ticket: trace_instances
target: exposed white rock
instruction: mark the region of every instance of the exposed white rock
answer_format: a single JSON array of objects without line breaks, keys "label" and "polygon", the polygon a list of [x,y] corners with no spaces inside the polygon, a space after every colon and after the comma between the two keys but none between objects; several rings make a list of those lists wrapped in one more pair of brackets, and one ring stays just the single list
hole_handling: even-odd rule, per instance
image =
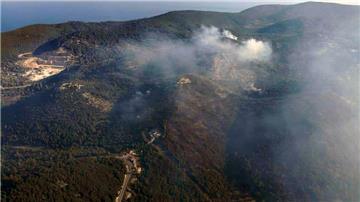
[{"label": "exposed white rock", "polygon": [[191,80],[190,79],[186,77],[182,77],[182,79],[181,77],[177,83],[179,85],[191,84]]}]

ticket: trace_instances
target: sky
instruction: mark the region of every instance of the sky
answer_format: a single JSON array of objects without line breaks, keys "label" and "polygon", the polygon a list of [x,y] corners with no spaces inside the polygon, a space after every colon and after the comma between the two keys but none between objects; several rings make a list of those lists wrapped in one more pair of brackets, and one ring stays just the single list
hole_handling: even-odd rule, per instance
[{"label": "sky", "polygon": [[[94,22],[109,21],[123,21],[136,19],[155,16],[171,11],[178,10],[200,10],[226,12],[239,12],[243,10],[257,5],[266,4],[295,4],[305,1],[293,0],[257,0],[253,1],[247,0],[226,0],[222,1],[216,0],[170,0],[135,0],[131,1],[117,0],[107,0],[103,1],[97,0],[79,0],[75,1],[67,0],[24,0],[20,1],[14,0],[1,0],[1,22],[0,31],[8,31],[25,26],[33,24],[52,24],[73,21]],[[333,2],[347,4],[355,4],[359,5],[360,0],[327,0]]]},{"label": "sky", "polygon": [[[225,0],[225,1],[234,2],[241,2],[248,3],[252,2],[261,3],[300,3],[305,1],[297,0],[257,0],[253,1],[247,0]],[[360,4],[360,0],[315,0],[318,2],[328,2],[346,4],[355,4],[359,5]],[[72,0],[20,0],[23,1],[74,1]],[[223,1],[215,0],[196,0],[194,1],[209,2],[223,2]],[[177,2],[190,2],[195,0],[175,0]],[[167,2],[174,2],[174,0],[156,0],[156,1]],[[131,0],[134,1],[153,1],[155,0]],[[128,0],[107,0],[110,1],[130,1]],[[18,0],[0,0],[1,1],[20,1]],[[76,0],[79,1],[90,1],[88,0]],[[92,1],[100,1],[98,0],[89,0]]]}]

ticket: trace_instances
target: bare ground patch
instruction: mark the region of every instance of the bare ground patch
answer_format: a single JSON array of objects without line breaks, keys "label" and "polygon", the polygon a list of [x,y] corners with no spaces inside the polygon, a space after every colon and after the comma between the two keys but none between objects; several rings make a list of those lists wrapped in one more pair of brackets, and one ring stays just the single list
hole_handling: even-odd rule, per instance
[{"label": "bare ground patch", "polygon": [[65,69],[66,65],[73,63],[73,55],[66,54],[65,50],[62,49],[56,52],[57,55],[48,56],[43,58],[37,57],[33,55],[29,52],[23,53],[18,55],[19,60],[15,63],[25,69],[25,73],[21,75],[31,81],[38,81],[51,76],[58,74]]},{"label": "bare ground patch", "polygon": [[81,95],[85,98],[86,98],[88,104],[104,112],[109,112],[112,108],[112,103],[102,98],[93,95],[90,93],[86,92]]}]

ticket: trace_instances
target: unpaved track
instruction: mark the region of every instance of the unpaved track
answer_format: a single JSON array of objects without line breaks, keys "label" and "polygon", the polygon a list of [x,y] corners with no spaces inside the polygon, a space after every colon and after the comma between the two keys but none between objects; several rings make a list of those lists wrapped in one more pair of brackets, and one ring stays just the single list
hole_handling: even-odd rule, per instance
[{"label": "unpaved track", "polygon": [[129,185],[131,179],[137,175],[140,174],[141,171],[137,170],[140,168],[141,170],[141,168],[138,162],[138,158],[136,153],[132,151],[129,152],[124,154],[120,156],[114,157],[117,159],[121,159],[123,162],[126,168],[126,174],[124,175],[124,179],[120,190],[117,193],[117,195],[115,199],[115,202],[119,202],[124,201],[124,196]]},{"label": "unpaved track", "polygon": [[128,174],[125,174],[123,183],[122,187],[118,196],[116,197],[115,202],[121,202],[123,198],[128,185],[129,181],[131,178],[131,173],[126,173]]},{"label": "unpaved track", "polygon": [[3,90],[5,90],[18,89],[25,88],[31,86],[31,84],[27,84],[25,85],[17,86],[5,87],[1,87],[0,89]]}]

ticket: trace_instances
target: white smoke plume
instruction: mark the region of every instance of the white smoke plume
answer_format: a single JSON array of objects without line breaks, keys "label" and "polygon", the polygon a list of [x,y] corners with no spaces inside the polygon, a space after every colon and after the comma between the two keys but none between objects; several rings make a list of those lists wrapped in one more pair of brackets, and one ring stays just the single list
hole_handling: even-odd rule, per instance
[{"label": "white smoke plume", "polygon": [[127,53],[129,66],[137,67],[150,68],[148,66],[157,67],[164,76],[174,76],[180,73],[186,73],[197,72],[205,70],[210,73],[214,73],[213,78],[220,80],[238,80],[243,84],[248,85],[243,88],[254,89],[254,83],[256,79],[253,72],[251,63],[269,63],[271,60],[272,52],[271,45],[267,42],[262,41],[251,38],[244,41],[237,41],[237,37],[227,30],[222,31],[215,26],[207,27],[203,26],[197,31],[196,31],[188,42],[166,38],[155,38],[152,36],[144,42],[140,44],[136,43],[128,46]]},{"label": "white smoke plume", "polygon": [[232,59],[242,63],[247,62],[256,61],[267,62],[271,59],[272,50],[270,44],[266,42],[256,40],[252,38],[238,43],[232,41],[224,40],[224,38],[237,39],[230,31],[226,30],[222,32],[216,27],[203,27],[193,36],[193,44],[195,44],[195,48],[199,49],[205,52],[210,52],[223,53],[227,54],[232,55]]},{"label": "white smoke plume", "polygon": [[223,30],[222,35],[227,38],[234,40],[238,40],[238,37],[233,34],[228,30]]}]

